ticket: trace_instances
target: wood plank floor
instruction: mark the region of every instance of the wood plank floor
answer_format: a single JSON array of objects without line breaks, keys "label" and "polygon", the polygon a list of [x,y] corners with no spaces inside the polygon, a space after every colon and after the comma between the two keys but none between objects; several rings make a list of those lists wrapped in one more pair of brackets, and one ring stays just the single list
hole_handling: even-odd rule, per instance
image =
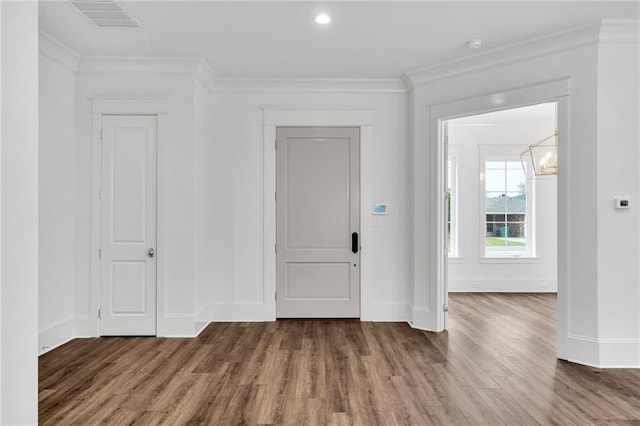
[{"label": "wood plank floor", "polygon": [[213,323],[197,339],[123,338],[77,339],[40,357],[39,408],[40,423],[46,425],[136,424],[145,425],[326,424],[353,425],[505,424],[510,425],[549,424],[640,424],[640,370],[600,370],[559,361],[555,357],[555,296],[527,294],[451,294],[450,328],[447,333],[430,333],[412,329],[405,323],[373,323],[354,321],[278,321],[274,323]]}]

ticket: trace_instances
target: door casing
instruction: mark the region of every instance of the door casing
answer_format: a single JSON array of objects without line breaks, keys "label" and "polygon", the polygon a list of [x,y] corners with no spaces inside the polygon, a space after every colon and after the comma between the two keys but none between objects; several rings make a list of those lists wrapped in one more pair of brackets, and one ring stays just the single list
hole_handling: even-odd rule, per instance
[{"label": "door casing", "polygon": [[[276,205],[274,195],[276,191],[276,155],[275,144],[277,127],[360,127],[360,182],[371,182],[374,172],[370,166],[371,150],[373,138],[373,110],[346,110],[338,108],[319,110],[299,109],[264,109],[263,126],[263,243],[263,287],[264,321],[276,321],[276,255],[275,251],[276,235]],[[375,273],[368,259],[367,242],[372,230],[369,210],[365,207],[360,208],[360,240],[362,248],[360,254],[360,320],[367,321],[376,318],[376,307],[372,302],[371,286],[367,285],[375,279]],[[361,206],[368,206],[372,203],[371,188],[361,184]]]},{"label": "door casing", "polygon": [[99,192],[101,184],[101,167],[100,130],[102,126],[102,115],[157,115],[157,183],[156,262],[157,267],[156,278],[156,336],[164,336],[172,334],[171,325],[167,319],[165,304],[165,282],[164,263],[165,241],[165,211],[161,208],[165,203],[165,144],[167,132],[167,121],[168,103],[165,98],[131,97],[121,98],[94,96],[91,100],[92,119],[90,145],[91,155],[91,211],[90,286],[89,296],[90,304],[88,312],[81,312],[76,315],[77,335],[82,336],[100,336],[100,320],[97,315],[100,305],[100,260],[98,255],[101,244],[100,237],[101,218]]},{"label": "door casing", "polygon": [[[446,326],[446,314],[443,307],[447,304],[447,286],[446,282],[447,266],[445,198],[447,184],[446,180],[447,160],[444,142],[442,121],[472,115],[548,102],[557,102],[558,140],[558,160],[559,164],[558,189],[558,326],[557,355],[559,359],[567,359],[568,325],[568,232],[568,205],[564,194],[568,194],[568,121],[569,83],[567,78],[549,82],[428,107],[427,119],[431,143],[431,154],[433,159],[429,164],[435,167],[430,184],[431,196],[427,204],[432,210],[437,212],[435,223],[430,223],[433,234],[431,249],[434,254],[430,259],[431,271],[429,276],[414,276],[415,280],[425,280],[436,283],[430,287],[433,313],[427,323],[412,326],[432,331],[443,331]],[[424,253],[424,247],[418,247],[414,254],[414,262],[420,261]],[[417,211],[415,220],[421,220]]]}]

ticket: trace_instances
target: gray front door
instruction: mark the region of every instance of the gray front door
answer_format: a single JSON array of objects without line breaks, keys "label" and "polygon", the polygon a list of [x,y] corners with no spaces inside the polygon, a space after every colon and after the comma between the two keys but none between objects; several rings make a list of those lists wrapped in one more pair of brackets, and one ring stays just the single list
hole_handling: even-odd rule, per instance
[{"label": "gray front door", "polygon": [[360,221],[360,128],[300,128],[277,128],[277,169],[276,173],[277,235],[276,241],[277,263],[277,318],[355,318],[360,316],[360,249],[359,245]]}]

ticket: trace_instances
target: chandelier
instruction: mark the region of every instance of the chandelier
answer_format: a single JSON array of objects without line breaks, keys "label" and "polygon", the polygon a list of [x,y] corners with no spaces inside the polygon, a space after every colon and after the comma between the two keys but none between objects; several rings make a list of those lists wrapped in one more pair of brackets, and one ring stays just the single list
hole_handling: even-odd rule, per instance
[{"label": "chandelier", "polygon": [[522,165],[527,179],[531,179],[537,176],[558,175],[558,161],[557,157],[558,149],[558,134],[556,130],[552,135],[531,144],[520,154]]}]

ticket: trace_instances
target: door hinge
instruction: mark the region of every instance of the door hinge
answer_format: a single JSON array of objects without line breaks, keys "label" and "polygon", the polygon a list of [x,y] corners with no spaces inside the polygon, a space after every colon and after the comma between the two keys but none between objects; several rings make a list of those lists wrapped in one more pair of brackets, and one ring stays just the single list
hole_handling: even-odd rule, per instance
[{"label": "door hinge", "polygon": [[447,313],[449,310],[448,304],[443,304],[443,312]]},{"label": "door hinge", "polygon": [[100,320],[101,316],[101,309],[98,309],[98,317]]},{"label": "door hinge", "polygon": [[100,139],[101,142],[103,139],[103,129],[100,129],[100,135],[99,133]]},{"label": "door hinge", "polygon": [[278,150],[277,149],[277,138],[274,142],[274,149]]},{"label": "door hinge", "polygon": [[277,253],[277,244],[278,243],[274,244],[274,252]]},{"label": "door hinge", "polygon": [[101,259],[102,259],[102,251],[100,248],[98,251],[98,258]]},{"label": "door hinge", "polygon": [[98,196],[99,194],[99,199],[102,200],[103,198],[103,190],[101,187],[99,190]]},{"label": "door hinge", "polygon": [[277,301],[277,292],[275,292],[274,295],[274,300]]},{"label": "door hinge", "polygon": [[278,192],[274,193],[274,200],[277,201],[277,193]]}]

